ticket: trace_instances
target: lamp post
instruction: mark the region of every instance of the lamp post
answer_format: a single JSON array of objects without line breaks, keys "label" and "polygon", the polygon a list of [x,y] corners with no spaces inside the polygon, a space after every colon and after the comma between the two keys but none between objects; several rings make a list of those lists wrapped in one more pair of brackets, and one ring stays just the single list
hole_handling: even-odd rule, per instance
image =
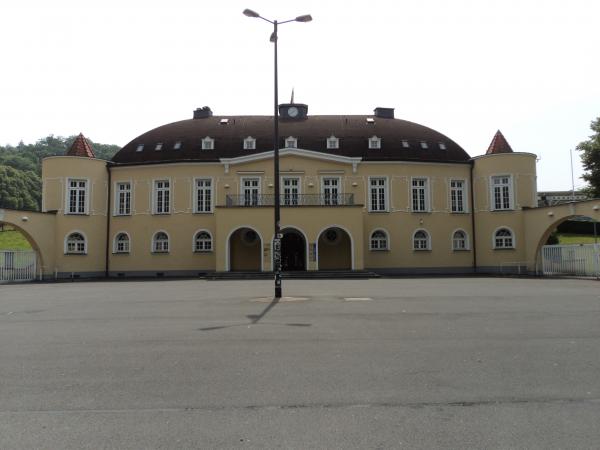
[{"label": "lamp post", "polygon": [[302,15],[292,19],[284,21],[270,20],[249,9],[245,9],[242,14],[252,18],[259,18],[273,25],[273,32],[269,40],[274,44],[274,131],[273,135],[274,153],[274,231],[274,236],[272,252],[273,256],[275,289],[275,298],[279,299],[282,295],[281,262],[281,240],[282,236],[280,232],[280,197],[279,162],[279,134],[278,93],[278,61],[277,57],[278,25],[291,22],[308,22],[312,20],[311,15]]}]

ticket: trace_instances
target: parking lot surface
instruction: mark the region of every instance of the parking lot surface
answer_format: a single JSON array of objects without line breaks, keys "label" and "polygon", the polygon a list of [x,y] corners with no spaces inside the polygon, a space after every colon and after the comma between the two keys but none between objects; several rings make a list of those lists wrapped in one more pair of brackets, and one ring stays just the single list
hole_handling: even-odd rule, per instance
[{"label": "parking lot surface", "polygon": [[299,449],[478,448],[596,449],[600,440],[600,287],[599,281],[490,278],[407,278],[362,280],[284,280],[284,299],[272,302],[272,281],[210,281],[200,280],[56,283],[0,286],[0,449],[285,448]]}]

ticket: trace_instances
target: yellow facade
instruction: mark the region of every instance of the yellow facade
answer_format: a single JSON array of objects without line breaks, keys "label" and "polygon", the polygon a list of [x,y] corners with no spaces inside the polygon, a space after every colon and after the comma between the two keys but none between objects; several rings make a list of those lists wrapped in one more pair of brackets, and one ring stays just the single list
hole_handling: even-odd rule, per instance
[{"label": "yellow facade", "polygon": [[[282,204],[281,225],[284,235],[289,237],[288,263],[298,270],[367,270],[390,274],[501,272],[519,270],[534,271],[540,245],[554,225],[564,217],[582,213],[598,219],[598,201],[582,202],[576,212],[568,205],[551,208],[536,208],[536,178],[535,155],[526,153],[506,153],[481,156],[464,163],[409,162],[405,161],[362,161],[358,158],[327,155],[296,149],[283,149],[281,155],[282,193],[284,179],[294,179],[297,195],[310,200],[303,204]],[[29,213],[26,221],[21,211],[0,211],[0,221],[14,224],[24,231],[40,255],[40,270],[45,277],[98,276],[195,276],[213,272],[244,271],[272,271],[273,207],[267,200],[274,190],[272,151],[236,158],[222,159],[218,163],[186,162],[144,165],[113,165],[98,159],[70,156],[45,158],[43,166],[43,213]],[[197,180],[210,180],[209,211],[197,211]],[[323,197],[325,179],[337,179],[341,202],[332,205]],[[370,181],[375,178],[384,186],[383,211],[374,211]],[[260,204],[242,205],[244,183],[253,183],[262,200]],[[461,212],[452,212],[452,185],[459,180],[464,196]],[[424,211],[415,211],[414,179],[426,185],[423,197]],[[167,212],[157,211],[158,188],[166,183]],[[119,196],[121,186],[129,186],[129,210],[118,211],[124,205]],[[498,209],[495,182],[505,189],[507,203]],[[199,245],[194,238],[204,231],[211,242]],[[377,236],[384,236],[385,248],[378,248],[372,241]],[[119,233],[127,237],[126,249],[115,241]],[[68,241],[74,233],[85,240],[84,244]],[[158,232],[166,238],[167,244],[156,243]],[[458,230],[464,238],[461,244],[454,241]],[[509,230],[510,236],[498,235],[498,230]]]}]

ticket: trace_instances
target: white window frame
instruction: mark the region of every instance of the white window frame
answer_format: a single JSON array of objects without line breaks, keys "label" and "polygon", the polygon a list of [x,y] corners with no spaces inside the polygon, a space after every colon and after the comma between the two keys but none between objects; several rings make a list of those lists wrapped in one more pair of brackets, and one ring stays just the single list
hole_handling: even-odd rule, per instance
[{"label": "white window frame", "polygon": [[339,138],[333,135],[332,135],[326,139],[326,148],[329,149],[339,149]]},{"label": "white window frame", "polygon": [[[114,235],[113,242],[113,254],[127,254],[131,253],[131,238],[128,232],[124,231],[119,231]],[[127,250],[119,250],[118,246],[119,240],[118,238],[122,235],[125,235],[127,238]]]},{"label": "white window frame", "polygon": [[[497,250],[512,249],[516,249],[516,236],[514,231],[510,227],[506,226],[500,226],[493,231],[492,238],[492,243],[493,249]],[[509,246],[502,245],[498,246],[496,241],[497,235],[501,230],[505,230],[509,231],[511,235],[510,240],[511,238],[511,245]],[[502,238],[506,240],[506,237]]]},{"label": "white window frame", "polygon": [[[495,211],[509,211],[514,210],[514,187],[513,178],[512,174],[494,174],[496,175],[491,175],[489,180],[490,186],[490,210]],[[504,184],[498,185],[499,189],[505,186],[508,187],[508,207],[504,207],[504,194],[502,194],[501,199],[502,206],[499,208],[496,207],[495,197],[496,187],[494,180],[501,178],[508,178],[508,183]]]},{"label": "white window frame", "polygon": [[[460,228],[452,231],[451,236],[451,247],[452,251],[466,251],[470,250],[469,234],[468,236],[468,234],[464,229]],[[464,246],[463,248],[459,247],[456,246],[455,234],[460,232],[460,233],[463,233],[464,237]]]},{"label": "white window frame", "polygon": [[[412,177],[409,189],[410,189],[409,194],[410,201],[411,211],[417,213],[423,213],[430,212],[430,182],[429,177]],[[419,189],[424,188],[424,209],[414,209],[414,189]],[[424,186],[413,186],[413,182],[417,180],[424,180],[425,182]]]},{"label": "white window frame", "polygon": [[[209,230],[205,229],[200,229],[195,232],[193,236],[192,247],[192,251],[195,253],[210,253],[214,251],[214,242],[212,234]],[[207,233],[209,237],[210,247],[210,249],[198,249],[196,246],[197,241],[199,233]]]},{"label": "white window frame", "polygon": [[[154,179],[152,187],[152,210],[154,215],[166,215],[171,214],[172,206],[172,198],[171,191],[172,183],[170,178],[166,178],[162,179]],[[157,183],[162,182],[169,182],[168,193],[168,206],[169,206],[167,211],[158,212],[158,189]]]},{"label": "white window frame", "polygon": [[439,145],[439,149],[444,150],[448,149],[447,148],[446,144],[442,142],[439,142],[438,145]]},{"label": "white window frame", "polygon": [[[170,235],[164,230],[158,230],[152,235],[151,244],[151,253],[156,254],[163,254],[170,253],[171,248],[170,239]],[[167,249],[165,250],[163,249],[157,250],[156,245],[157,241],[156,238],[159,233],[164,233],[167,237]]]},{"label": "white window frame", "polygon": [[243,149],[246,150],[255,150],[256,148],[256,139],[250,136],[249,136],[245,138],[243,142]]},{"label": "white window frame", "polygon": [[[381,228],[377,228],[377,229],[372,230],[370,234],[369,235],[369,250],[372,251],[389,251],[390,249],[390,241],[389,234],[386,229]],[[384,234],[385,236],[385,246],[383,247],[374,247],[373,244],[373,234],[380,232]],[[381,239],[379,239],[380,243]]]},{"label": "white window frame", "polygon": [[[430,251],[432,247],[431,239],[431,235],[427,230],[423,228],[418,228],[420,229],[415,230],[412,235],[412,249],[415,251]],[[419,247],[415,245],[415,237],[417,233],[418,233],[421,232],[425,233],[426,237],[426,247],[424,248],[419,246]]]},{"label": "white window frame", "polygon": [[[88,240],[86,234],[79,230],[71,230],[65,235],[64,242],[64,246],[63,250],[65,255],[87,255],[88,247]],[[83,250],[69,251],[69,237],[74,234],[80,234],[83,238]]]},{"label": "white window frame", "polygon": [[[293,136],[287,136],[289,137],[285,138],[284,145],[285,148],[294,148],[294,149],[298,148],[297,138]],[[288,145],[290,141],[292,145]]]},{"label": "white window frame", "polygon": [[136,148],[136,152],[142,152],[144,149],[144,144],[140,144],[142,143],[138,144],[137,144]]},{"label": "white window frame", "polygon": [[[64,215],[89,215],[90,189],[90,182],[88,178],[81,178],[74,177],[66,179],[65,200],[65,204]],[[84,203],[82,212],[78,207],[79,199],[79,195],[76,196],[76,211],[71,212],[71,208],[70,195],[72,190],[76,190],[81,193],[82,188],[78,187],[72,188],[70,187],[71,182],[84,182],[85,186],[83,187],[84,197]]]},{"label": "white window frame", "polygon": [[159,142],[157,143],[156,143],[155,147],[155,151],[162,151],[164,146],[163,142]]},{"label": "white window frame", "polygon": [[[128,216],[132,214],[133,206],[133,182],[130,180],[122,180],[114,182],[114,205],[113,216]],[[120,196],[121,192],[118,186],[128,184],[129,184],[129,208],[128,212],[120,213]],[[125,193],[128,191],[122,191]]]},{"label": "white window frame", "polygon": [[201,142],[201,146],[202,150],[214,150],[215,146],[214,144],[215,140],[209,136],[207,136],[203,138]]},{"label": "white window frame", "polygon": [[381,149],[381,138],[375,135],[374,135],[368,138],[368,148],[371,149]]},{"label": "white window frame", "polygon": [[410,148],[410,144],[408,140],[404,139],[403,141],[402,139],[402,148]]},{"label": "white window frame", "polygon": [[425,141],[420,141],[420,145],[421,149],[428,149],[429,147],[428,143]]},{"label": "white window frame", "polygon": [[[261,203],[262,187],[262,177],[258,176],[245,176],[240,178],[240,206],[260,206],[262,202]],[[245,198],[244,183],[247,180],[258,180],[257,191],[257,203],[250,202],[250,204],[246,204]]]},{"label": "white window frame", "polygon": [[[468,188],[468,184],[466,179],[458,178],[451,178],[448,183],[449,195],[449,209],[451,213],[460,214],[469,213],[468,204],[468,194],[467,196]],[[462,192],[462,201],[463,211],[453,211],[452,196],[453,191],[458,191]],[[455,182],[462,182],[462,189],[454,188],[451,184]]]},{"label": "white window frame", "polygon": [[[301,187],[301,178],[298,176],[293,176],[285,175],[280,178],[280,185],[281,205],[290,206],[296,206],[300,205],[302,192]],[[285,188],[286,190],[285,181],[288,180],[296,180],[298,185],[294,186],[297,190],[296,194],[292,193],[290,195],[290,200],[288,203],[285,196]],[[293,200],[295,195],[295,201]]]},{"label": "white window frame", "polygon": [[[192,196],[194,204],[193,205],[193,212],[196,214],[209,214],[214,213],[214,182],[212,177],[198,177],[193,179],[193,196]],[[202,211],[198,209],[198,193],[199,189],[198,186],[198,181],[210,181],[210,203],[208,211]]]},{"label": "white window frame", "polygon": [[181,150],[183,147],[183,142],[182,140],[178,140],[174,142],[173,146],[173,150]]},{"label": "white window frame", "polygon": [[[327,206],[335,206],[339,205],[341,200],[343,196],[342,185],[342,180],[340,176],[321,176],[321,193],[322,205]],[[337,179],[337,192],[335,201],[327,203],[326,199],[325,190],[326,186],[324,181],[329,179]]]},{"label": "white window frame", "polygon": [[[388,176],[368,176],[368,212],[389,212],[389,199]],[[374,209],[372,191],[374,188],[378,190],[380,189],[380,186],[373,187],[371,184],[372,180],[384,180],[383,191],[384,201],[383,208],[378,207]]]}]

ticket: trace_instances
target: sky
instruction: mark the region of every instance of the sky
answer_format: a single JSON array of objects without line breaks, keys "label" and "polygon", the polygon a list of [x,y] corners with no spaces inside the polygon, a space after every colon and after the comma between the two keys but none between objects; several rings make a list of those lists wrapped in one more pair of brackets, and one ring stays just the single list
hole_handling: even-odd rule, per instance
[{"label": "sky", "polygon": [[[590,122],[600,115],[600,0],[479,0],[345,1],[231,0],[223,1],[153,0],[22,0],[0,2],[0,144],[31,143],[49,134],[68,136],[81,132],[92,141],[123,146],[143,132],[164,124],[192,117],[194,108],[209,105],[216,115],[272,114],[273,90],[273,48],[269,41],[272,25],[241,14],[247,7],[270,19],[285,20],[311,13],[313,22],[284,24],[279,27],[279,68],[280,102],[287,102],[293,88],[296,102],[309,104],[309,114],[371,114],[376,106],[395,108],[395,117],[423,124],[452,138],[472,156],[484,154],[495,132],[500,129],[514,150],[538,154],[538,190],[566,190],[571,188],[570,154],[577,144],[591,136]],[[575,188],[584,186],[579,154],[573,150]]]}]

